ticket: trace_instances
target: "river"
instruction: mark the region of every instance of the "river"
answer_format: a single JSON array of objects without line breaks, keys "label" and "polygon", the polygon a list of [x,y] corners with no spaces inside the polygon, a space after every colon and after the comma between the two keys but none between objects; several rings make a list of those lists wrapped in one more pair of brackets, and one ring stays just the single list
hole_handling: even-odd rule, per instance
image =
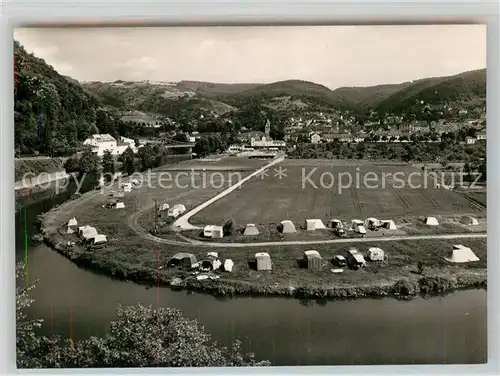
[{"label": "river", "polygon": [[[385,364],[466,364],[487,362],[487,294],[485,290],[459,291],[445,297],[419,298],[409,301],[399,301],[391,298],[344,301],[313,301],[284,298],[254,298],[247,297],[228,299],[161,288],[149,288],[129,282],[119,281],[80,268],[44,245],[28,242],[28,275],[30,280],[39,280],[33,294],[35,301],[29,312],[30,316],[45,319],[42,333],[68,336],[72,333],[74,339],[82,339],[93,335],[104,336],[108,323],[115,318],[116,305],[140,304],[179,308],[188,316],[197,319],[218,342],[228,346],[237,337],[244,342],[244,349],[255,353],[258,359],[270,359],[274,365],[340,365]],[[16,260],[25,260],[25,228],[30,237],[35,231],[36,216],[68,198],[71,193],[67,191],[58,195],[43,193],[39,199],[33,194],[26,213],[23,208],[27,198],[18,198],[16,218]]]}]

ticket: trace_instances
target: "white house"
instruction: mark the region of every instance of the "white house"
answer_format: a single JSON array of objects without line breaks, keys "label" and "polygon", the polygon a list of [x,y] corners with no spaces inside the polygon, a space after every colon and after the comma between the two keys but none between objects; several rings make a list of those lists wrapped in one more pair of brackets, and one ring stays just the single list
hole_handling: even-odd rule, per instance
[{"label": "white house", "polygon": [[123,154],[128,147],[130,147],[135,154],[137,151],[138,146],[133,139],[128,138],[124,137],[120,137],[120,142],[118,143],[114,154],[119,155]]},{"label": "white house", "polygon": [[106,150],[110,151],[114,155],[119,155],[123,153],[129,146],[136,153],[138,145],[136,145],[134,140],[129,138],[124,137],[120,137],[119,143],[115,138],[108,134],[95,134],[90,137],[84,141],[84,145],[91,146],[93,151],[97,153],[98,156],[103,156]]},{"label": "white house", "polygon": [[251,147],[256,148],[284,148],[287,144],[283,141],[277,141],[267,138],[264,135],[260,140],[256,139],[253,136],[250,141]]},{"label": "white house", "polygon": [[486,140],[486,132],[479,132],[478,134],[477,132],[476,138],[478,141],[481,140]]},{"label": "white house", "polygon": [[476,138],[472,137],[466,137],[466,144],[468,145],[475,144],[476,142]]},{"label": "white house", "polygon": [[84,146],[85,145],[91,146],[94,152],[96,152],[98,156],[103,156],[104,152],[108,149],[114,155],[117,148],[117,142],[115,138],[108,134],[94,134],[83,142]]},{"label": "white house", "polygon": [[321,139],[320,135],[316,133],[314,133],[310,136],[311,142],[312,144],[316,144],[320,143]]}]

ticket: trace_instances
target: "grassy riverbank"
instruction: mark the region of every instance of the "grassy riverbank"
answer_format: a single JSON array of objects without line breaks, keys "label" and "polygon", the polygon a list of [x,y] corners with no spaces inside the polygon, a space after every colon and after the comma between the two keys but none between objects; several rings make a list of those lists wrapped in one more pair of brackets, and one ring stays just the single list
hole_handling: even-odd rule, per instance
[{"label": "grassy riverbank", "polygon": [[[179,288],[204,292],[219,296],[247,295],[252,296],[293,296],[303,298],[357,298],[371,296],[392,296],[400,298],[410,298],[422,293],[429,294],[450,292],[456,289],[487,287],[486,258],[486,241],[482,239],[466,240],[460,242],[473,248],[482,261],[465,266],[448,265],[440,258],[451,246],[452,241],[424,241],[390,242],[382,246],[391,255],[389,265],[368,264],[366,268],[354,271],[346,269],[342,274],[331,274],[329,265],[320,271],[315,271],[297,268],[297,260],[307,246],[275,247],[268,249],[253,248],[219,249],[188,248],[180,246],[169,246],[168,251],[157,247],[150,247],[144,240],[142,246],[136,243],[117,248],[86,251],[78,247],[67,248],[64,243],[66,236],[56,233],[44,232],[45,242],[78,265],[113,277],[151,285],[168,285],[176,277],[183,280]],[[189,272],[166,268],[159,270],[157,265],[163,265],[170,256],[179,251],[190,251],[200,258],[209,250],[218,252],[224,258],[229,257],[236,263],[233,273],[218,273],[221,279],[197,281]],[[272,255],[274,269],[270,272],[259,272],[250,268],[248,260],[257,251],[267,251]],[[346,245],[315,246],[327,261],[345,249]],[[426,265],[422,274],[417,273],[417,265],[419,261]],[[377,244],[366,243],[361,246],[360,250]]]},{"label": "grassy riverbank", "polygon": [[[175,277],[182,278],[181,288],[207,292],[216,295],[267,295],[308,297],[353,298],[367,296],[387,296],[410,297],[421,293],[439,293],[461,288],[485,287],[487,283],[487,265],[486,238],[380,241],[375,237],[367,239],[362,243],[355,237],[347,243],[333,243],[329,244],[234,247],[227,243],[203,244],[178,243],[185,241],[174,233],[164,232],[158,242],[149,236],[155,219],[154,208],[155,202],[181,203],[190,209],[213,197],[225,188],[199,185],[201,177],[195,178],[197,189],[190,186],[191,177],[184,177],[179,186],[173,186],[166,189],[157,186],[143,187],[126,194],[123,199],[125,209],[107,209],[102,206],[110,198],[106,192],[91,191],[74,200],[66,202],[42,216],[42,231],[46,242],[79,265],[116,277],[141,283],[169,285]],[[191,252],[200,260],[209,251],[217,252],[221,259],[232,259],[235,265],[232,273],[219,273],[219,279],[199,281],[186,271],[164,268],[160,269],[176,252]],[[349,246],[356,246],[364,255],[369,247],[382,247],[389,257],[389,263],[380,265],[371,262],[359,271],[346,269],[340,274],[331,273],[333,266],[330,262],[335,255],[344,254]],[[78,241],[76,235],[67,235],[61,230],[72,216],[78,220],[79,225],[91,225],[108,237],[108,248],[93,250],[86,250],[78,246],[66,248],[67,241]],[[456,243],[470,247],[479,258],[478,262],[456,265],[450,264],[443,259]],[[297,261],[307,249],[314,249],[320,252],[326,263],[323,270],[299,269]],[[274,268],[270,273],[253,270],[249,262],[257,252],[268,252],[271,256]],[[418,264],[423,266],[423,273],[418,273]],[[222,161],[226,164],[232,161],[228,158]],[[211,175],[212,171],[206,174],[208,182]]]}]

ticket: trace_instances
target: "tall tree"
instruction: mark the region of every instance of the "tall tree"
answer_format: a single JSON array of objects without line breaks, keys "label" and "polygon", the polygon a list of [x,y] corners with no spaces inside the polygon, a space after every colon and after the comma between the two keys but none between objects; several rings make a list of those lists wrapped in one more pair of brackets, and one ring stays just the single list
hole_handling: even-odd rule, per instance
[{"label": "tall tree", "polygon": [[107,181],[111,181],[112,180],[112,176],[115,174],[116,170],[116,166],[115,159],[111,152],[108,150],[106,150],[103,155],[102,162],[102,166],[103,174],[105,174],[105,177]]}]

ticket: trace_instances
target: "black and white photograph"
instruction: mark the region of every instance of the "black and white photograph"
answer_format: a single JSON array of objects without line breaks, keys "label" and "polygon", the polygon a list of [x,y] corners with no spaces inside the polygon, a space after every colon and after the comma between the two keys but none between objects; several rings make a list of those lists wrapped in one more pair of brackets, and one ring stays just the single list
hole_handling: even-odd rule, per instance
[{"label": "black and white photograph", "polygon": [[137,24],[85,27],[24,26],[13,29],[15,208],[16,328],[16,363],[18,368],[234,367],[486,364],[488,352],[487,307],[486,24],[261,26],[150,26]]}]

